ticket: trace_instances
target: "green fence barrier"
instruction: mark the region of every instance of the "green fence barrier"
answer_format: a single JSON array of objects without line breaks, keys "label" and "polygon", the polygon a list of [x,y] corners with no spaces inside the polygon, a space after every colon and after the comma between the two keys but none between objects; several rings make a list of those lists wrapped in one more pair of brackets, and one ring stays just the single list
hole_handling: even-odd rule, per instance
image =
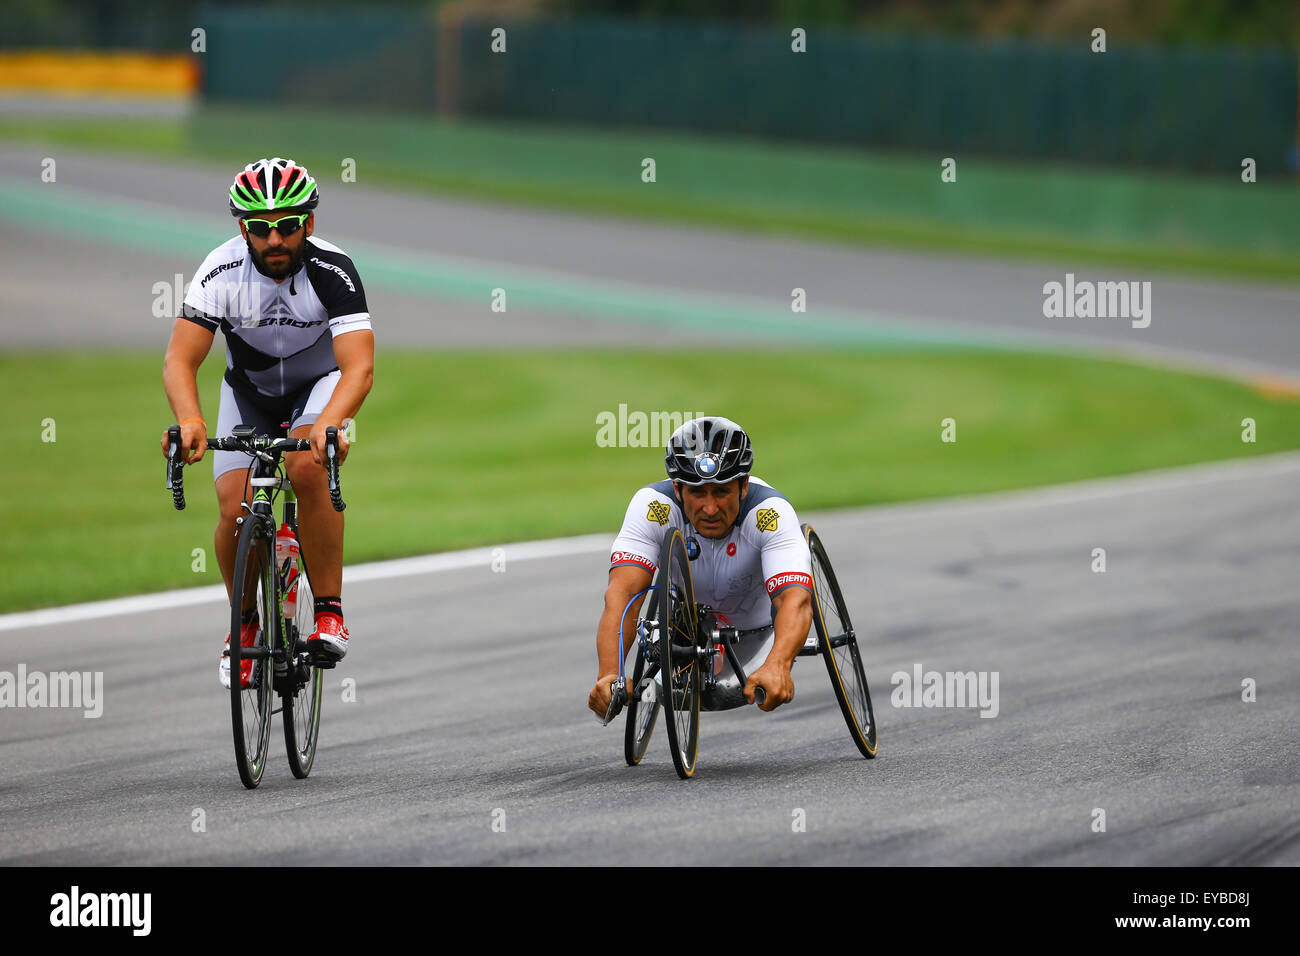
[{"label": "green fence barrier", "polygon": [[[417,110],[448,109],[466,116],[760,136],[802,142],[932,152],[942,156],[987,156],[1222,172],[1239,171],[1243,157],[1255,158],[1261,176],[1293,169],[1297,119],[1297,56],[1289,51],[1129,47],[1092,54],[1087,36],[1073,46],[1016,40],[994,41],[811,30],[805,53],[793,53],[788,31],[730,24],[591,19],[555,21],[468,21],[441,27],[455,34],[440,37],[433,15],[402,10],[281,12],[277,9],[200,6],[193,21],[208,30],[204,94],[216,100],[273,100]],[[506,53],[491,52],[491,30],[505,27]],[[437,55],[452,52],[437,70]]]},{"label": "green fence barrier", "polygon": [[771,29],[599,21],[518,23],[507,26],[507,54],[491,53],[488,23],[464,24],[460,34],[461,111],[471,115],[725,132],[840,144],[931,151],[947,156],[979,155],[1221,171],[1239,170],[1243,156],[1255,157],[1261,174],[1286,170],[1296,137],[1297,61],[1293,52],[1131,48],[1092,54],[1084,37],[1076,47],[1019,41],[982,42],[932,37],[810,33],[807,53],[792,53],[789,34]]},{"label": "green fence barrier", "polygon": [[409,11],[374,9],[354,11],[305,9],[291,12],[270,8],[233,8],[202,5],[196,9],[193,21],[207,31],[207,52],[202,58],[204,96],[212,100],[301,103],[324,109],[333,104],[349,107],[426,111],[434,109],[436,28],[432,19]]},{"label": "green fence barrier", "polygon": [[156,0],[144,10],[128,9],[126,4],[112,0],[99,0],[89,3],[46,3],[39,0],[5,0],[0,6],[0,49],[127,50],[177,53],[190,51],[194,22],[192,12],[187,5]]}]

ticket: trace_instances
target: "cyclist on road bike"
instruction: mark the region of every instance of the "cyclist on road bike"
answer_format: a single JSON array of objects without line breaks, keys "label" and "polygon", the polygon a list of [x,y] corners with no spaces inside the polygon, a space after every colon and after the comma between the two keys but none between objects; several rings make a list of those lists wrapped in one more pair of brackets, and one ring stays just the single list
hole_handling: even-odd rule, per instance
[{"label": "cyclist on road bike", "polygon": [[[315,594],[315,626],[307,645],[312,655],[338,660],[346,654],[349,637],[342,616],[341,585],[344,520],[331,506],[325,463],[326,428],[339,428],[339,461],[348,455],[343,421],[356,415],[373,384],[374,340],[364,292],[354,262],[339,248],[314,235],[314,210],[320,201],[316,183],[304,167],[279,157],[253,162],[237,175],[229,191],[229,210],[239,221],[239,234],[208,253],[190,286],[167,348],[163,376],[167,398],[181,427],[183,458],[191,465],[204,457],[209,429],[201,414],[196,375],[219,329],[226,335],[227,355],[215,435],[228,436],[237,424],[254,425],[258,434],[289,437],[309,439],[312,451],[285,454],[284,466],[298,502],[300,545]],[[251,456],[218,450],[212,457],[220,515],[213,541],[228,594],[231,590],[236,548],[236,520],[241,514]],[[256,608],[245,608],[241,645],[253,646],[257,635]],[[227,633],[218,673],[223,686],[230,687],[229,638]],[[241,686],[250,685],[253,661],[241,661]]]},{"label": "cyclist on road bike", "polygon": [[[645,486],[634,495],[612,549],[609,579],[597,632],[598,678],[587,699],[590,709],[604,718],[611,699],[611,686],[619,677],[619,659],[636,639],[630,622],[623,625],[624,648],[619,648],[620,616],[633,598],[651,584],[665,537],[677,528],[685,535],[696,600],[713,608],[721,624],[742,630],[738,652],[748,679],[743,688],[729,662],[721,655],[715,658],[718,680],[713,698],[701,701],[706,709],[723,709],[753,701],[757,686],[767,693],[762,709],[768,712],[793,698],[792,663],[807,639],[812,619],[810,555],[792,504],[778,491],[750,474],[753,454],[749,438],[739,425],[723,417],[706,417],[688,421],[674,432],[665,448],[667,479]],[[636,607],[629,611],[627,622],[635,621]]]}]

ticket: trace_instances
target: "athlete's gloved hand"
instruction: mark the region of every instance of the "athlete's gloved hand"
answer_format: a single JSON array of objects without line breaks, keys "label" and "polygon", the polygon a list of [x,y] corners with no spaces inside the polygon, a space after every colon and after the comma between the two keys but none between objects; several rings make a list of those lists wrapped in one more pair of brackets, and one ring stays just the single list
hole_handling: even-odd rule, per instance
[{"label": "athlete's gloved hand", "polygon": [[312,447],[311,452],[316,463],[324,467],[327,459],[326,452],[326,429],[332,426],[338,428],[338,460],[341,465],[347,456],[350,443],[345,435],[343,426],[341,422],[320,418],[312,425],[308,437]]},{"label": "athlete's gloved hand", "polygon": [[770,712],[779,706],[792,700],[794,695],[794,685],[789,666],[777,661],[768,660],[762,667],[750,674],[744,689],[745,697],[750,703],[754,703],[755,689],[760,686],[766,691],[766,699],[759,707],[765,712]]},{"label": "athlete's gloved hand", "polygon": [[[200,419],[195,418],[181,425],[181,436],[182,458],[186,463],[193,464],[201,460],[206,452],[207,429],[205,423]],[[169,449],[168,431],[164,429],[161,439],[161,447],[164,458],[168,455]]]},{"label": "athlete's gloved hand", "polygon": [[589,693],[588,706],[602,721],[605,717],[611,700],[611,686],[618,678],[618,674],[614,673],[600,676]]}]

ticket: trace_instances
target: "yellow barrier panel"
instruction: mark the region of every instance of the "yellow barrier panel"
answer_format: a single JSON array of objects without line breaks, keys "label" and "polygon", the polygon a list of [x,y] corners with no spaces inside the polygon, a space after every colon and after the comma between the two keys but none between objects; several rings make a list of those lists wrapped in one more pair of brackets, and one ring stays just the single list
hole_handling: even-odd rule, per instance
[{"label": "yellow barrier panel", "polygon": [[200,70],[197,58],[188,54],[152,54],[132,52],[48,51],[0,51],[0,92],[33,92],[77,95],[94,94],[110,96],[134,95],[186,97],[194,94],[199,86]]}]

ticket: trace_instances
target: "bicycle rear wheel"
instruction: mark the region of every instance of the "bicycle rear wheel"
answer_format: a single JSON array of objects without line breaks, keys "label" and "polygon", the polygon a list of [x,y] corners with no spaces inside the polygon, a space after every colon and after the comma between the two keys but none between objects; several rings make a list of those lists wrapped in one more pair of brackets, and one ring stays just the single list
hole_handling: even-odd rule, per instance
[{"label": "bicycle rear wheel", "polygon": [[814,620],[820,649],[844,718],[855,744],[865,758],[875,758],[877,751],[877,732],[869,690],[856,635],[851,623],[847,607],[825,550],[816,532],[806,523],[803,528],[810,552],[814,585]]},{"label": "bicycle rear wheel", "polygon": [[290,649],[288,680],[282,698],[282,720],[288,761],[293,775],[301,780],[310,774],[316,752],[320,723],[323,687],[322,671],[313,665],[307,652],[306,639],[315,629],[314,598],[305,562],[300,560],[301,569],[297,579],[296,609],[293,619],[286,619],[286,646]]},{"label": "bicycle rear wheel", "polygon": [[[277,645],[280,628],[279,606],[273,557],[273,523],[249,514],[240,527],[232,588],[230,657],[232,726],[237,767],[243,784],[251,790],[259,785],[267,762],[273,706],[273,665],[270,649]],[[253,647],[243,648],[240,639],[242,609],[250,603],[257,614],[258,635]],[[252,673],[249,687],[243,688],[241,678],[242,662],[246,657],[252,659]]]},{"label": "bicycle rear wheel", "polygon": [[685,543],[680,530],[674,529],[663,545],[654,594],[658,636],[659,662],[662,675],[662,705],[674,766],[680,778],[687,779],[693,775],[697,761],[699,729],[701,670],[700,666],[698,613]]}]

